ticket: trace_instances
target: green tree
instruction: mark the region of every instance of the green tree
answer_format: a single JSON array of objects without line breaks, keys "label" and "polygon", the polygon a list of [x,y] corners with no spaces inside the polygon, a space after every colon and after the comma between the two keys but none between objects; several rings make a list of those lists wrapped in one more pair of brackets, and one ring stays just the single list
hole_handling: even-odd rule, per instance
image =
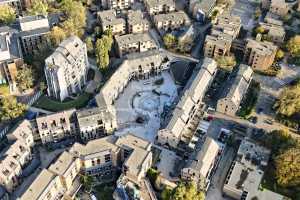
[{"label": "green tree", "polygon": [[67,16],[67,20],[63,23],[63,28],[68,36],[72,35],[76,35],[80,37],[82,36],[84,32],[84,28],[86,25],[86,10],[82,3],[83,2],[78,1],[68,0],[63,0],[63,2],[61,4],[61,9],[66,15]]},{"label": "green tree", "polygon": [[40,91],[43,92],[47,89],[47,86],[45,82],[43,81],[41,81],[39,87]]},{"label": "green tree", "polygon": [[292,117],[291,116],[300,112],[300,84],[298,83],[297,85],[291,86],[286,87],[281,94],[279,99],[276,103],[274,107],[277,108],[277,113],[288,117]]},{"label": "green tree", "polygon": [[285,187],[289,187],[300,186],[300,147],[294,147],[296,148],[291,148],[285,151],[281,154],[279,155],[275,158],[276,174],[277,183],[281,186]]},{"label": "green tree", "polygon": [[0,5],[0,25],[1,23],[5,24],[9,24],[15,21],[16,16],[15,11],[11,6],[7,5]]},{"label": "green tree", "polygon": [[54,26],[51,31],[49,36],[50,38],[50,39],[52,46],[56,47],[57,46],[67,37],[65,31],[61,28],[57,26]]},{"label": "green tree", "polygon": [[21,103],[18,103],[15,97],[9,96],[8,97],[4,97],[0,99],[0,121],[9,120],[14,119],[20,116],[26,111],[27,107],[27,106]]},{"label": "green tree", "polygon": [[170,200],[203,200],[205,199],[205,195],[203,191],[198,191],[197,186],[194,182],[189,182],[187,183],[179,183],[177,187],[174,190],[171,196]]},{"label": "green tree", "polygon": [[166,34],[163,38],[164,43],[167,49],[174,48],[177,44],[177,39],[174,35],[170,34]]},{"label": "green tree", "polygon": [[256,34],[261,33],[259,34],[264,34],[266,30],[261,26],[258,26],[255,30]]},{"label": "green tree", "polygon": [[277,61],[280,60],[282,60],[283,59],[285,54],[284,53],[281,49],[278,49],[276,53],[276,57],[275,57]]},{"label": "green tree", "polygon": [[102,70],[106,70],[109,64],[109,56],[107,47],[105,45],[105,41],[101,38],[96,41],[95,51],[97,63],[100,69]]},{"label": "green tree", "polygon": [[300,35],[297,35],[295,36],[288,41],[286,46],[290,54],[294,57],[300,57]]},{"label": "green tree", "polygon": [[170,187],[165,187],[162,192],[161,195],[161,200],[170,200],[171,198],[172,193],[172,189],[168,188]]},{"label": "green tree", "polygon": [[31,66],[25,64],[18,70],[16,78],[16,82],[18,87],[21,91],[28,90],[26,89],[32,88],[34,80],[33,75],[33,71]]},{"label": "green tree", "polygon": [[93,181],[94,181],[92,176],[85,175],[81,175],[80,178],[80,182],[81,182],[83,186],[85,191],[90,192],[92,188]]},{"label": "green tree", "polygon": [[94,50],[92,39],[91,37],[87,37],[85,40],[85,41],[87,48],[88,53],[91,54],[95,51]]},{"label": "green tree", "polygon": [[216,58],[216,61],[219,67],[227,71],[232,71],[233,68],[236,64],[236,60],[234,55],[229,55],[231,56],[220,56]]},{"label": "green tree", "polygon": [[47,15],[48,13],[48,6],[47,2],[45,2],[42,0],[33,0],[31,6],[31,7],[28,11],[29,14],[32,15]]}]

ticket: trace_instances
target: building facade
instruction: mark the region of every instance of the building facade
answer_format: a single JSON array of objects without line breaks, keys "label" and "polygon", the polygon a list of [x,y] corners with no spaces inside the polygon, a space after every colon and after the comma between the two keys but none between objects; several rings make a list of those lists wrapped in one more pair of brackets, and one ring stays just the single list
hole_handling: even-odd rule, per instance
[{"label": "building facade", "polygon": [[202,22],[203,22],[208,18],[216,4],[216,0],[204,0],[200,1],[196,0],[190,0],[189,7],[189,11],[191,14],[197,21]]},{"label": "building facade", "polygon": [[62,42],[59,46],[45,61],[45,76],[47,81],[48,91],[48,95],[58,100],[62,101],[73,94],[77,94],[83,91],[86,81],[87,70],[89,66],[87,55],[87,49],[86,44],[82,42],[79,38],[75,36],[71,36]]},{"label": "building facade", "polygon": [[251,67],[243,64],[241,64],[237,73],[236,77],[235,77],[231,80],[228,82],[230,86],[223,91],[223,97],[220,98],[217,103],[217,111],[228,115],[234,116],[239,109],[242,101],[246,93],[252,79],[253,69],[252,71]]},{"label": "building facade", "polygon": [[139,10],[129,10],[127,14],[127,27],[128,33],[139,33],[148,32],[149,28],[149,22],[143,17],[143,13]]},{"label": "building facade", "polygon": [[81,139],[85,141],[94,139],[106,136],[106,135],[111,134],[116,127],[116,122],[115,120],[108,111],[104,110],[100,110],[100,109],[96,107],[96,108],[85,109],[77,111],[76,110],[76,114],[77,128]]},{"label": "building facade", "polygon": [[36,124],[39,136],[39,138],[42,144],[52,143],[53,142],[57,142],[65,138],[72,137],[76,134],[76,131],[74,121],[72,118],[74,117],[75,111],[73,108],[72,110],[64,111],[56,113],[50,114],[36,118]]},{"label": "building facade", "polygon": [[210,35],[207,35],[204,44],[204,56],[212,58],[216,58],[220,56],[224,56],[229,54],[233,42],[237,37],[240,31],[241,27],[241,21],[240,17],[231,15],[229,13],[225,13],[217,17],[218,18],[215,25],[214,24]]},{"label": "building facade", "polygon": [[0,30],[0,84],[7,85],[9,88],[10,93],[18,92],[17,88],[16,79],[18,68],[23,65],[23,57],[20,45],[17,34],[18,34],[18,31],[9,27],[1,27]]},{"label": "building facade", "polygon": [[100,182],[103,180],[111,179],[116,173],[117,168],[122,168],[124,173],[120,176],[124,176],[133,181],[134,183],[139,184],[145,176],[146,172],[150,167],[152,163],[151,143],[130,134],[121,137],[109,136],[91,141],[84,145],[76,143],[67,151],[63,152],[55,162],[48,169],[44,169],[20,198],[20,200],[41,200],[68,199],[73,199],[81,185],[79,179],[82,174],[88,175],[93,177],[94,181]]},{"label": "building facade", "polygon": [[176,11],[178,12],[173,12],[165,14],[158,14],[153,17],[153,20],[155,25],[158,30],[168,32],[166,31],[170,31],[181,28],[184,26],[188,26],[191,25],[191,22],[189,18],[184,11]]},{"label": "building facade", "polygon": [[207,137],[204,142],[201,149],[193,154],[192,155],[189,160],[185,167],[181,169],[181,178],[186,181],[194,181],[195,183],[199,183],[202,181],[204,181],[206,185],[209,185],[210,180],[211,176],[211,173],[216,163],[219,153],[221,149],[219,144],[213,139],[209,137]]},{"label": "building facade", "polygon": [[21,177],[24,166],[30,162],[32,158],[32,151],[31,149],[34,143],[32,132],[32,128],[30,122],[26,120],[24,120],[14,128],[7,136],[9,140],[12,144],[9,147],[4,153],[0,163],[0,184],[10,193],[14,191],[15,189],[22,181]]},{"label": "building facade", "polygon": [[99,22],[100,22],[101,27],[102,31],[103,32],[110,29],[111,30],[113,35],[122,35],[126,33],[126,23],[124,19],[122,18],[118,18],[116,15],[116,11],[114,10],[105,10],[97,13]]},{"label": "building facade", "polygon": [[50,33],[50,27],[49,23],[48,18],[49,17],[41,15],[37,15],[35,16],[31,16],[19,17],[18,20],[20,28],[19,39],[21,44],[22,50],[24,55],[28,55],[33,54],[48,45],[46,35]]},{"label": "building facade", "polygon": [[116,48],[119,56],[121,57],[128,54],[133,53],[145,52],[146,51],[157,49],[157,46],[154,40],[149,34],[150,33],[139,33],[135,34],[129,34],[115,37],[116,44]]},{"label": "building facade", "polygon": [[150,15],[165,14],[170,12],[174,12],[176,8],[175,5],[175,1],[173,0],[144,0],[144,2],[146,9],[149,14]]},{"label": "building facade", "polygon": [[175,149],[180,141],[186,141],[187,137],[183,137],[189,134],[190,130],[197,128],[199,122],[201,117],[201,111],[203,107],[202,100],[216,73],[217,69],[217,64],[214,60],[209,58],[205,58],[201,68],[194,79],[190,79],[190,83],[188,83],[180,100],[173,112],[172,116],[166,127],[159,130],[158,135],[157,142],[162,145],[169,145]]},{"label": "building facade", "polygon": [[258,41],[250,39],[248,39],[244,51],[244,59],[243,57],[244,62],[251,66],[254,69],[263,70],[267,69],[273,64],[276,54],[278,48],[272,42],[262,41]]},{"label": "building facade", "polygon": [[105,9],[114,9],[118,12],[122,11],[120,10],[128,9],[130,8],[133,2],[133,0],[101,0],[101,6]]}]

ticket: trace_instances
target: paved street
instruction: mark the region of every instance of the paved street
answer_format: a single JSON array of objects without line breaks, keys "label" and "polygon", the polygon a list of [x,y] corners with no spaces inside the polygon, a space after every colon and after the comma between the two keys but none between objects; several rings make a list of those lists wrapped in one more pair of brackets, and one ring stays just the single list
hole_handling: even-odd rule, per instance
[{"label": "paved street", "polygon": [[[277,130],[282,129],[289,129],[289,128],[279,123],[274,122],[272,125],[265,123],[261,121],[259,121],[255,124],[252,123],[247,120],[242,119],[237,117],[230,116],[220,113],[216,112],[213,114],[210,115],[216,118],[224,120],[234,123],[239,123],[239,124],[248,126],[252,128],[263,129],[267,131]],[[292,136],[300,138],[300,135],[293,133],[291,133]]]}]

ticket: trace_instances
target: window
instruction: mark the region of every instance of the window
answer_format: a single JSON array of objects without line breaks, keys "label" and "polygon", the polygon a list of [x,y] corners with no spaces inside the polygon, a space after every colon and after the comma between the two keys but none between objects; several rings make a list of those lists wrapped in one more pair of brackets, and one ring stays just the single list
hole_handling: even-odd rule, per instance
[{"label": "window", "polygon": [[110,154],[106,154],[105,157],[105,161],[106,163],[111,161],[111,157]]}]

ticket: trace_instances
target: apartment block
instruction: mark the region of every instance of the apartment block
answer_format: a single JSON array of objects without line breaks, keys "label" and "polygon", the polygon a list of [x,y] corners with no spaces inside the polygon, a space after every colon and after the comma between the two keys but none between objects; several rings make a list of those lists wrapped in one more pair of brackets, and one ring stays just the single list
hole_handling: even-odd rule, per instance
[{"label": "apartment block", "polygon": [[271,2],[269,11],[274,14],[278,15],[282,17],[286,16],[290,11],[290,8],[288,4],[285,0],[272,0]]},{"label": "apartment block", "polygon": [[8,86],[11,93],[16,92],[17,92],[17,85],[16,83],[17,69],[24,64],[23,63],[21,48],[19,43],[17,33],[18,35],[18,30],[9,27],[5,27],[5,26],[0,28],[0,84],[3,84]]},{"label": "apartment block", "polygon": [[72,118],[75,113],[75,109],[71,109],[73,110],[64,111],[43,116],[37,117],[36,119],[36,123],[39,135],[40,140],[42,144],[45,144],[53,142],[57,142],[64,138],[73,137],[76,131],[74,122]]},{"label": "apartment block", "polygon": [[252,71],[251,67],[243,64],[241,64],[237,73],[235,77],[228,81],[228,87],[224,89],[222,97],[218,100],[217,105],[217,111],[228,115],[234,116],[239,109],[242,101],[246,93],[252,79],[253,69]]},{"label": "apartment block", "polygon": [[257,69],[262,70],[267,69],[273,64],[276,54],[278,47],[273,44],[273,43],[265,41],[258,41],[250,39],[248,39],[244,51],[244,62],[251,66],[253,69]]},{"label": "apartment block", "polygon": [[128,33],[140,33],[147,32],[149,28],[149,22],[143,17],[143,13],[139,10],[129,10],[127,14],[127,27]]},{"label": "apartment block", "polygon": [[216,24],[214,24],[210,35],[207,35],[205,40],[204,47],[204,55],[207,57],[215,58],[219,56],[224,56],[229,54],[231,49],[232,43],[237,37],[241,28],[241,21],[240,17],[231,15],[228,13],[224,13],[217,18]]},{"label": "apartment block", "polygon": [[175,5],[175,1],[173,0],[144,0],[144,3],[147,11],[150,15],[165,14],[170,12],[174,12],[176,8]]},{"label": "apartment block", "polygon": [[114,102],[122,92],[130,81],[141,78],[147,78],[156,74],[163,70],[161,66],[163,59],[158,50],[153,50],[140,53],[135,53],[127,55],[125,60],[111,77],[102,88],[100,92],[96,97],[96,101],[98,106],[102,109],[108,109],[108,111],[112,113],[115,118],[116,112],[113,107]]},{"label": "apartment block", "polygon": [[161,31],[165,31],[165,32],[181,28],[184,26],[189,26],[191,23],[190,19],[184,11],[176,11],[178,12],[173,12],[165,14],[160,14],[156,15],[153,17],[154,23],[157,29]]},{"label": "apartment block", "polygon": [[111,135],[106,137],[90,141],[85,145],[80,144],[76,143],[71,147],[70,152],[71,153],[80,159],[81,164],[82,168],[82,172],[88,175],[95,177],[99,180],[106,177],[113,177],[120,163],[119,160],[119,154],[120,150],[119,147],[114,144],[116,140],[115,136]]},{"label": "apartment block", "polygon": [[87,70],[89,66],[87,54],[87,49],[86,44],[81,41],[77,36],[71,36],[62,42],[56,49],[45,61],[45,65],[46,65],[44,70],[48,88],[48,95],[52,97],[61,101],[70,96],[82,92],[86,84],[86,80]]},{"label": "apartment block", "polygon": [[191,14],[197,21],[202,22],[203,22],[208,18],[216,4],[216,0],[201,0],[203,1],[195,0],[191,0],[189,4],[189,11]]},{"label": "apartment block", "polygon": [[22,49],[24,55],[27,55],[32,54],[47,45],[47,40],[46,35],[50,33],[50,29],[49,22],[47,16],[39,15],[35,15],[37,16],[29,16],[21,17],[21,15],[18,19],[18,21],[20,28],[20,30],[19,37]]},{"label": "apartment block", "polygon": [[120,150],[121,156],[121,160],[123,163],[122,169],[123,173],[128,179],[137,184],[142,180],[142,178],[146,176],[146,174],[147,170],[151,167],[152,161],[151,143],[135,136],[129,134],[125,136],[123,136],[118,138],[115,144],[121,148],[121,152]]},{"label": "apartment block", "polygon": [[129,9],[134,1],[132,0],[101,0],[101,6],[105,9],[114,9],[118,12],[120,12],[120,11],[125,9]]},{"label": "apartment block", "polygon": [[186,181],[193,181],[196,183],[200,183],[201,180],[205,179],[205,185],[209,185],[212,170],[217,160],[219,153],[221,149],[220,145],[213,139],[209,137],[206,137],[201,149],[193,153],[192,154],[184,168],[182,168],[181,173],[181,178]]},{"label": "apartment block", "polygon": [[53,173],[57,176],[59,177],[61,184],[65,190],[64,197],[70,197],[71,200],[73,198],[80,187],[81,183],[80,182],[80,177],[78,176],[81,169],[81,164],[80,159],[76,157],[72,154],[68,152],[64,151],[59,157],[58,160],[49,167],[48,170]]},{"label": "apartment block", "polygon": [[139,33],[135,34],[129,34],[115,37],[116,44],[116,48],[119,56],[121,57],[128,54],[136,52],[143,52],[156,49],[158,47],[157,46],[154,40],[149,34],[150,33]]},{"label": "apartment block", "polygon": [[267,168],[268,160],[269,162],[270,151],[264,147],[258,145],[252,141],[248,138],[245,138],[241,143],[235,159],[232,163],[227,175],[223,188],[223,193],[227,196],[234,199],[238,200],[243,199],[247,200],[256,199],[264,199],[281,200],[285,199],[285,197],[277,193],[271,191],[267,189],[260,189],[264,173]]},{"label": "apartment block", "polygon": [[273,24],[260,22],[262,23],[259,24],[267,33],[266,32],[268,39],[272,40],[273,43],[278,44],[278,45],[283,44],[285,37],[286,33],[284,27],[282,26],[280,26]]},{"label": "apartment block", "polygon": [[122,18],[118,18],[116,15],[116,11],[114,10],[103,10],[105,11],[98,12],[97,15],[98,15],[98,19],[101,25],[101,28],[103,32],[109,29],[111,30],[113,35],[121,35],[126,33],[126,23],[124,19]]},{"label": "apartment block", "polygon": [[124,136],[118,137],[112,135],[107,137],[90,141],[84,145],[76,143],[67,151],[63,152],[56,161],[48,169],[44,169],[34,181],[26,192],[21,196],[20,200],[40,200],[69,199],[73,199],[81,185],[80,180],[80,173],[92,176],[95,180],[99,181],[110,178],[115,175],[117,168],[123,168],[123,175],[138,185],[144,177],[152,162],[151,143],[130,134]]},{"label": "apartment block", "polygon": [[157,142],[163,145],[169,145],[175,149],[180,141],[187,142],[189,138],[191,130],[195,129],[200,121],[203,105],[202,100],[206,92],[210,85],[213,80],[217,70],[217,65],[214,60],[209,58],[205,58],[201,67],[195,77],[191,77],[187,85],[181,98],[173,112],[170,120],[166,126],[159,130],[158,135]]},{"label": "apartment block", "polygon": [[27,199],[36,200],[47,200],[58,199],[62,199],[63,195],[64,195],[65,191],[61,182],[60,178],[48,170],[47,169],[43,169],[40,174],[36,177],[30,186],[26,191],[20,198],[20,200],[29,200]]},{"label": "apartment block", "polygon": [[102,110],[96,107],[96,108],[85,109],[77,111],[76,112],[76,118],[78,131],[82,140],[86,141],[98,138],[103,137],[111,133],[112,133],[116,126],[116,122],[112,115],[106,110]]},{"label": "apartment block", "polygon": [[2,154],[2,158],[0,164],[0,184],[9,192],[13,192],[16,187],[22,182],[21,178],[23,167],[31,161],[32,157],[31,147],[32,147],[34,143],[33,138],[31,126],[30,121],[25,120],[15,126],[13,129],[7,136],[8,140],[12,143]]}]

